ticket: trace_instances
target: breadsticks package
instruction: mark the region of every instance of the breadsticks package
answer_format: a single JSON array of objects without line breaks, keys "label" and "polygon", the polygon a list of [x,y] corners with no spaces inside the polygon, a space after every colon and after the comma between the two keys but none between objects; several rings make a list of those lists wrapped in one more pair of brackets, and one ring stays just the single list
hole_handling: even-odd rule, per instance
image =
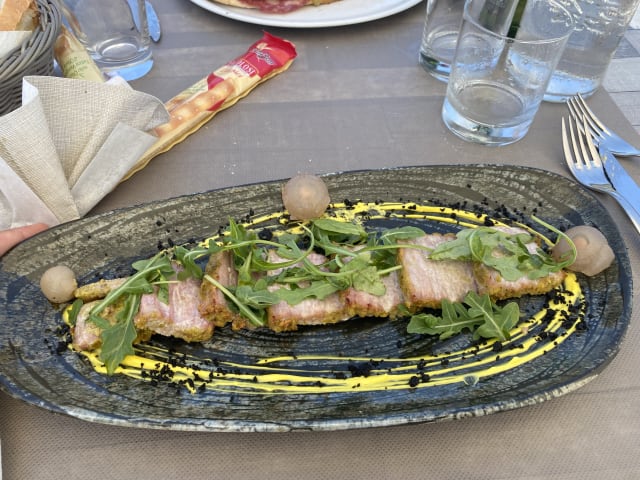
[{"label": "breadsticks package", "polygon": [[166,107],[170,114],[170,121],[154,129],[159,139],[145,153],[137,164],[127,175],[125,179],[145,167],[152,158],[168,150],[191,134],[196,131],[217,113],[233,105],[253,90],[257,85],[286,70],[297,55],[294,44],[285,40],[266,33],[263,37],[252,45],[245,54],[224,65],[165,103]]},{"label": "breadsticks package", "polygon": [[105,77],[85,49],[74,35],[62,24],[59,36],[58,36],[54,45],[54,56],[62,71],[64,77],[102,82],[105,82]]}]

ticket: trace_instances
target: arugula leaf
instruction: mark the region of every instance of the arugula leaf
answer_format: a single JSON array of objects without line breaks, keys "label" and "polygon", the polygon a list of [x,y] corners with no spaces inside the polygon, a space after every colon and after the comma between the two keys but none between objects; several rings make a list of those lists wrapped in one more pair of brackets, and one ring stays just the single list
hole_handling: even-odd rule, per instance
[{"label": "arugula leaf", "polygon": [[261,308],[278,303],[280,299],[276,294],[267,289],[263,281],[263,284],[257,284],[253,287],[248,285],[243,285],[236,288],[234,293],[236,298],[243,303],[254,308]]},{"label": "arugula leaf", "polygon": [[325,218],[313,220],[309,234],[319,248],[323,249],[327,255],[333,254],[350,255],[350,249],[344,247],[353,247],[357,245],[361,245],[367,242],[369,235],[361,224],[352,222],[345,222],[333,219]]},{"label": "arugula leaf", "polygon": [[416,227],[410,226],[405,226],[403,227],[399,227],[386,230],[378,237],[378,242],[384,245],[396,245],[398,240],[407,240],[420,237],[426,233],[421,229]]},{"label": "arugula leaf", "polygon": [[127,297],[124,309],[118,313],[116,322],[103,330],[101,335],[102,339],[102,346],[99,358],[105,365],[108,374],[114,373],[117,367],[126,356],[134,354],[133,343],[137,335],[133,321],[130,321],[138,310],[140,302],[141,294],[135,294]]},{"label": "arugula leaf", "polygon": [[236,296],[230,289],[226,287],[209,275],[205,274],[202,281],[207,281],[217,288],[237,307],[240,314],[246,318],[255,326],[262,326],[266,325],[263,313],[259,311],[257,312],[241,301]]},{"label": "arugula leaf", "polygon": [[431,314],[424,313],[411,316],[406,332],[410,333],[434,335],[438,335],[440,340],[444,340],[466,329],[472,331],[478,322],[478,319],[469,317],[465,308],[459,303],[454,303],[448,300],[442,300],[442,317]]},{"label": "arugula leaf", "polygon": [[102,331],[109,329],[112,325],[112,323],[108,320],[92,313],[90,313],[88,319],[93,323]]},{"label": "arugula leaf", "polygon": [[[178,279],[181,280],[188,278],[189,275],[194,278],[201,279],[203,275],[202,268],[195,262],[201,257],[211,253],[212,248],[205,248],[199,247],[190,250],[182,246],[176,246],[174,249],[174,255],[177,261],[184,267],[184,271],[178,275]],[[210,245],[215,245],[212,241]]]},{"label": "arugula leaf", "polygon": [[465,229],[459,231],[456,235],[456,239],[439,244],[436,248],[433,249],[429,256],[432,260],[471,260],[472,258],[470,243],[468,238],[473,231]]},{"label": "arugula leaf", "polygon": [[321,218],[313,221],[312,226],[312,230],[315,235],[318,231],[322,231],[330,237],[337,237],[341,240],[337,243],[346,243],[345,239],[349,239],[348,242],[352,244],[356,241],[364,241],[369,235],[361,224],[352,222],[346,222],[328,218]]},{"label": "arugula leaf", "polygon": [[[380,235],[370,235],[368,240],[366,250],[371,254],[370,263],[380,271],[388,271],[398,266],[397,261],[397,252],[400,247],[399,241],[412,239],[424,235],[424,231],[416,227],[408,226],[403,227],[394,228],[383,231]],[[403,249],[408,245],[402,245]],[[410,248],[414,248],[413,244]]]},{"label": "arugula leaf", "polygon": [[440,341],[462,332],[466,329],[473,332],[474,339],[483,338],[495,338],[502,341],[510,339],[510,331],[518,322],[520,318],[519,305],[515,302],[511,302],[502,307],[492,302],[488,295],[480,295],[470,291],[462,302],[452,302],[448,300],[442,300],[442,317],[424,313],[412,316],[407,327],[408,333],[416,333],[434,335],[439,335]]},{"label": "arugula leaf", "polygon": [[[161,252],[148,260],[134,262],[133,267],[137,272],[132,275],[119,287],[111,291],[95,306],[91,310],[88,319],[100,328],[102,344],[100,356],[100,360],[105,364],[108,374],[112,374],[119,363],[129,354],[133,352],[132,344],[137,335],[133,321],[139,307],[141,294],[154,292],[154,282],[161,282],[166,284],[166,277],[174,273],[171,261],[165,253]],[[99,315],[107,308],[119,303],[124,299],[124,307],[117,313],[113,324],[108,320]]]},{"label": "arugula leaf", "polygon": [[339,288],[330,283],[322,281],[314,281],[307,286],[298,288],[294,287],[288,288],[284,286],[281,288],[274,290],[273,292],[280,300],[284,300],[290,305],[294,305],[298,304],[304,300],[311,298],[315,298],[321,300],[334,293],[340,290]]},{"label": "arugula leaf", "polygon": [[532,214],[531,218],[538,223],[553,232],[557,235],[556,244],[562,239],[564,239],[570,247],[570,252],[566,255],[563,256],[563,260],[558,262],[560,268],[564,268],[574,263],[577,255],[577,249],[574,243],[570,237],[566,233],[559,230],[555,227]]},{"label": "arugula leaf", "polygon": [[70,326],[73,327],[76,325],[78,315],[84,303],[82,299],[75,299],[71,306],[67,311],[67,320]]},{"label": "arugula leaf", "polygon": [[510,331],[518,322],[520,318],[519,305],[515,302],[510,302],[501,308],[494,304],[492,310],[487,310],[483,315],[485,322],[477,328],[474,334],[474,339],[483,338],[495,338],[501,341],[509,340],[510,336]]},{"label": "arugula leaf", "polygon": [[380,274],[374,265],[370,264],[371,256],[369,252],[362,252],[343,265],[340,271],[348,275],[351,286],[357,290],[380,296],[385,294],[386,288],[380,277]]},{"label": "arugula leaf", "polygon": [[479,262],[498,271],[503,278],[508,281],[514,281],[526,276],[531,279],[542,278],[550,273],[558,271],[563,268],[563,264],[558,264],[551,256],[539,249],[534,253],[529,252],[527,244],[533,241],[533,237],[527,233],[510,234],[490,227],[479,227],[472,229],[465,229],[458,232],[455,240],[440,244],[430,253],[430,258],[436,260],[463,260]]}]

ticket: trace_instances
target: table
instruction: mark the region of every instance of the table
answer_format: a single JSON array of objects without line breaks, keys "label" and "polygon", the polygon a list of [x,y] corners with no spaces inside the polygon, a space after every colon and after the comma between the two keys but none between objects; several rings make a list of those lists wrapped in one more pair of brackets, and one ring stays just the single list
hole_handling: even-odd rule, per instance
[{"label": "table", "polygon": [[[200,433],[137,429],[96,424],[44,411],[0,393],[0,433],[4,479],[165,479],[178,478],[201,479],[364,479],[549,479],[560,480],[631,479],[640,477],[640,377],[637,366],[640,362],[640,300],[636,293],[632,322],[619,354],[600,376],[576,392],[544,403],[494,415],[449,422],[334,432],[256,433]],[[152,161],[147,168],[122,184],[96,207],[95,212],[216,188],[289,177],[302,170],[318,173],[409,165],[487,163],[535,166],[566,175],[560,140],[560,117],[567,112],[562,105],[544,104],[526,138],[510,147],[491,148],[465,143],[448,133],[439,117],[445,86],[427,75],[417,64],[417,52],[424,19],[424,3],[389,18],[356,26],[304,30],[268,28],[269,32],[295,42],[300,56],[288,71],[264,84],[232,108],[221,113],[190,138]],[[184,0],[155,2],[164,29],[162,40],[154,46],[155,67],[148,76],[132,83],[134,88],[167,99],[241,53],[263,33],[260,26],[240,23],[212,14]],[[605,91],[600,91],[589,102],[605,121],[626,137],[640,144],[640,139]],[[603,196],[602,201],[619,224],[630,254],[636,285],[640,283],[640,239],[615,203]],[[640,181],[640,161],[628,160],[624,165]]]}]

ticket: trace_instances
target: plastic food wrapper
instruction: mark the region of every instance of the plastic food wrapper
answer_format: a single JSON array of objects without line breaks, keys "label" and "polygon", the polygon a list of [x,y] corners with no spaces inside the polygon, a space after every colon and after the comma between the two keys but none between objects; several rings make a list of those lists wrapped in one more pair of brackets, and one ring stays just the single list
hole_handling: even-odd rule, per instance
[{"label": "plastic food wrapper", "polygon": [[105,83],[78,50],[73,38],[63,32],[57,46],[60,60],[67,61],[65,74],[81,78],[24,77],[22,107],[0,118],[0,229],[12,228],[31,223],[43,222],[51,226],[82,217],[118,184],[146,166],[151,159],[169,149],[200,128],[218,112],[233,105],[261,83],[287,69],[296,56],[295,45],[267,33],[250,47],[246,53],[218,69],[164,104],[153,96],[134,91],[125,81],[116,77]]},{"label": "plastic food wrapper", "polygon": [[233,105],[252,91],[256,86],[289,68],[297,54],[294,44],[265,32],[262,38],[249,47],[246,53],[216,70],[164,104],[170,114],[170,122],[155,128],[158,139],[129,173],[126,178],[145,167],[152,158],[168,150],[197,130],[219,112]]},{"label": "plastic food wrapper", "polygon": [[62,71],[64,77],[105,82],[105,77],[81,43],[78,40],[63,24],[59,35],[54,45],[54,56]]}]

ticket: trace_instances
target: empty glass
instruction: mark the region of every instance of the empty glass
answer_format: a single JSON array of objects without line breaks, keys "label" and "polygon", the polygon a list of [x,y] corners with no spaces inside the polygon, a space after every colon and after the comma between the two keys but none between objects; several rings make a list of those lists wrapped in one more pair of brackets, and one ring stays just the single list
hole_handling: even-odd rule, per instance
[{"label": "empty glass", "polygon": [[69,24],[74,34],[89,53],[100,69],[109,76],[117,74],[129,81],[138,78],[149,72],[153,65],[151,45],[145,4],[145,0],[64,0],[63,8]]}]

